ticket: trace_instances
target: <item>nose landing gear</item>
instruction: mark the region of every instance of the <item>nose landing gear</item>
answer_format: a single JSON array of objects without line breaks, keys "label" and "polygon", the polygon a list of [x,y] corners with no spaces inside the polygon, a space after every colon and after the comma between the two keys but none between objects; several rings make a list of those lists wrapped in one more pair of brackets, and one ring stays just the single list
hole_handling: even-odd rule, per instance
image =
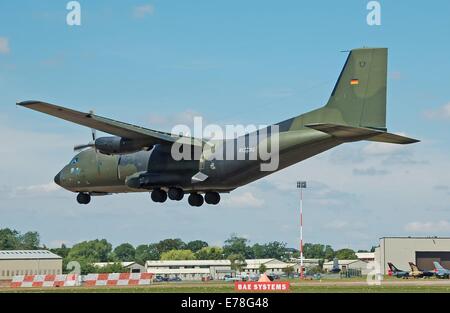
[{"label": "nose landing gear", "polygon": [[91,196],[89,194],[85,193],[79,193],[77,196],[77,202],[80,204],[85,204],[85,205],[89,203],[90,203],[91,199]]}]

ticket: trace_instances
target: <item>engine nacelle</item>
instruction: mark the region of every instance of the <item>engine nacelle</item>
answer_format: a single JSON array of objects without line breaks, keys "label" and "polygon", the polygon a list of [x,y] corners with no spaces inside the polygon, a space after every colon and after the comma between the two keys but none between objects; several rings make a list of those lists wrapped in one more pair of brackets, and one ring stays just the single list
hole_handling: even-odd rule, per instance
[{"label": "engine nacelle", "polygon": [[143,150],[149,150],[153,147],[143,140],[129,139],[122,138],[120,137],[113,136],[111,137],[101,137],[96,139],[94,145],[96,149],[100,152],[104,154],[110,155],[119,154],[125,154],[137,152]]}]

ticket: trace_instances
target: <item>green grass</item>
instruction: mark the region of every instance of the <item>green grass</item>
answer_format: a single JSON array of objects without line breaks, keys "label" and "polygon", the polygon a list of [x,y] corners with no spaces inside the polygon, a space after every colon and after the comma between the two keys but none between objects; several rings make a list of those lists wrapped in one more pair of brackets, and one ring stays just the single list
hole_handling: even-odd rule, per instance
[{"label": "green grass", "polygon": [[[188,293],[229,293],[234,292],[234,285],[221,283],[180,283],[178,284],[171,283],[167,284],[157,284],[149,286],[127,287],[83,287],[67,288],[63,287],[57,288],[24,288],[20,289],[0,288],[0,292],[15,292],[60,293],[130,293],[171,293],[175,292]],[[322,285],[319,283],[309,283],[290,287],[290,293],[424,293],[450,293],[450,285],[409,286],[401,285],[363,286]]]}]

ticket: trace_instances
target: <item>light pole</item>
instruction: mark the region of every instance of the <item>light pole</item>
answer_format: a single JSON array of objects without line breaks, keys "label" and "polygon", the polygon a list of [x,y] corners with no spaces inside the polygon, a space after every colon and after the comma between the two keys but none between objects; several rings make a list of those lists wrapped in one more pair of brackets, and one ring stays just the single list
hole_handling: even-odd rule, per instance
[{"label": "light pole", "polygon": [[304,279],[303,262],[303,189],[307,187],[307,185],[306,181],[298,181],[297,184],[297,188],[300,189],[300,279]]}]

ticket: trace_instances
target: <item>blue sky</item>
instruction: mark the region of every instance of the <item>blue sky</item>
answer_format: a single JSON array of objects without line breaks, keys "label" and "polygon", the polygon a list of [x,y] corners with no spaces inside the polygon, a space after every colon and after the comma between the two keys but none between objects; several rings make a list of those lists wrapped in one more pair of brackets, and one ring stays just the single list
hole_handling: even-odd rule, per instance
[{"label": "blue sky", "polygon": [[[3,1],[0,5],[0,128],[3,134],[0,193],[0,227],[13,227],[22,231],[38,230],[47,245],[104,237],[116,244],[129,241],[135,244],[152,242],[169,237],[180,237],[186,240],[201,238],[218,245],[233,232],[246,236],[253,242],[284,241],[295,247],[298,241],[298,195],[294,189],[296,179],[303,178],[311,182],[305,197],[305,241],[331,243],[337,247],[370,248],[383,235],[450,235],[449,133],[450,127],[450,18],[450,3],[444,0],[418,3],[410,1],[381,1],[382,26],[367,26],[366,0],[330,1],[81,1],[82,26],[66,26],[66,1]],[[55,188],[51,183],[53,176],[73,155],[72,146],[89,139],[88,129],[14,106],[15,100],[38,99],[82,110],[94,109],[98,114],[159,129],[170,130],[174,124],[188,121],[193,115],[202,115],[207,122],[219,123],[266,124],[283,120],[322,105],[327,99],[346,57],[341,51],[363,46],[389,47],[388,126],[391,131],[403,133],[424,140],[419,144],[408,148],[366,143],[345,145],[226,195],[219,207],[192,208],[185,203],[153,204],[147,194],[119,195],[97,199],[88,207],[77,205],[72,194]]]}]

